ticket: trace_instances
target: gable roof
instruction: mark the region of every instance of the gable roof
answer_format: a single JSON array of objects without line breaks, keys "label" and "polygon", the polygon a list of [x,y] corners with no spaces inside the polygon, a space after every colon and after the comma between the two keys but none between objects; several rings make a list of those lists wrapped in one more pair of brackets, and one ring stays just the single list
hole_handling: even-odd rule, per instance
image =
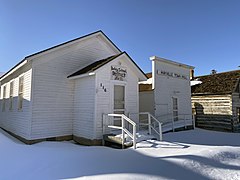
[{"label": "gable roof", "polygon": [[209,75],[195,77],[195,79],[196,79],[203,82],[202,83],[191,87],[192,93],[192,95],[203,94],[231,94],[235,89],[237,84],[238,84],[240,77],[240,70],[234,70],[236,71],[232,71],[220,73]]},{"label": "gable roof", "polygon": [[107,40],[111,42],[111,45],[112,43],[114,47],[120,52],[122,51],[102,32],[104,31],[98,30],[98,31],[82,36],[68,41],[57,45],[46,49],[30,55],[25,57],[25,58],[29,58],[31,57],[45,52],[56,48],[70,43],[74,42],[87,37],[97,34],[102,34]]},{"label": "gable roof", "polygon": [[107,36],[100,30],[95,32],[94,32],[74,39],[60,44],[46,49],[30,55],[26,56],[23,60],[18,63],[8,71],[2,75],[0,75],[0,79],[4,78],[6,76],[11,72],[16,70],[21,66],[27,63],[32,58],[37,55],[40,55],[44,53],[58,48],[69,44],[74,43],[85,38],[92,36],[99,35],[101,34],[102,36],[103,37],[112,44],[112,45],[117,51],[121,52],[121,51]]},{"label": "gable roof", "polygon": [[67,78],[71,78],[72,77],[81,75],[93,72],[101,67],[106,64],[113,60],[122,55],[126,55],[130,60],[136,68],[141,75],[143,80],[147,79],[147,76],[145,74],[139,67],[131,58],[126,52],[121,52],[121,53],[109,57],[95,62],[83,68],[72,74],[67,77]]},{"label": "gable roof", "polygon": [[93,72],[94,71],[101,67],[109,62],[113,60],[122,54],[124,53],[119,53],[121,54],[114,55],[109,57],[95,62],[83,68],[72,74],[67,77],[68,78],[84,74]]}]

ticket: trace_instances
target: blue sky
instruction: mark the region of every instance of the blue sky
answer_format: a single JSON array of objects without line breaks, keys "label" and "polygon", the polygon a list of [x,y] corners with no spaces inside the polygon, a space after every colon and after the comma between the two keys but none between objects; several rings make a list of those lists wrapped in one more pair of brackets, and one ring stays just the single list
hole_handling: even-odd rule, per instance
[{"label": "blue sky", "polygon": [[151,65],[149,57],[154,55],[194,66],[196,75],[209,74],[212,69],[216,69],[219,72],[239,69],[240,63],[240,0],[100,0],[43,0],[39,1],[35,0],[0,0],[0,72],[6,72],[26,56],[47,48],[90,33],[98,30],[102,30],[122,51],[126,51],[145,72],[151,72]]}]

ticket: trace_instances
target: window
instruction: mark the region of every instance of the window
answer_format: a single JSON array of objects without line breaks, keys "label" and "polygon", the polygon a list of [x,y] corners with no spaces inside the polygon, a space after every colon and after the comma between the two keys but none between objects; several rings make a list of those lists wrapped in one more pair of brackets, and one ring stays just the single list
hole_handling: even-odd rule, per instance
[{"label": "window", "polygon": [[175,121],[178,120],[178,99],[173,97],[172,99],[173,105],[173,118]]},{"label": "window", "polygon": [[13,108],[13,87],[14,85],[13,80],[10,84],[10,88],[9,101],[9,110],[11,111]]},{"label": "window", "polygon": [[6,107],[6,84],[3,88],[3,98],[2,103],[3,101],[2,108],[2,112],[4,112]]},{"label": "window", "polygon": [[[125,86],[118,85],[114,85],[114,113],[117,114],[124,114],[125,112]],[[119,126],[121,126],[121,118],[114,118],[114,125]]]},{"label": "window", "polygon": [[23,84],[24,79],[23,76],[19,78],[19,84],[18,99],[18,110],[21,110],[23,107],[23,87],[24,89]]}]

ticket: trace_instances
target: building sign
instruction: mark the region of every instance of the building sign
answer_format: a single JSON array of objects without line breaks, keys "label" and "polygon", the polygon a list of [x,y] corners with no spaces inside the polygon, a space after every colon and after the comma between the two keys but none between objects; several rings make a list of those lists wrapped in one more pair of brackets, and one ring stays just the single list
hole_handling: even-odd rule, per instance
[{"label": "building sign", "polygon": [[127,71],[127,69],[119,66],[111,66],[111,77],[112,77],[111,79],[113,80],[126,81]]},{"label": "building sign", "polygon": [[188,76],[182,74],[171,72],[166,71],[162,70],[157,70],[157,74],[160,75],[166,76],[170,77],[183,79],[188,80]]}]

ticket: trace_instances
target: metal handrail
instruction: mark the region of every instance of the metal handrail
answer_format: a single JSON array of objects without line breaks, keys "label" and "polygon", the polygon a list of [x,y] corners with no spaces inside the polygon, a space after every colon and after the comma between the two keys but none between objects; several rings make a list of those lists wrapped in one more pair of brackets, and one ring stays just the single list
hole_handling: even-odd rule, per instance
[{"label": "metal handrail", "polygon": [[[122,131],[122,148],[124,148],[125,140],[125,132],[133,141],[133,146],[135,150],[136,148],[136,123],[129,118],[123,114],[107,114],[108,116],[115,117],[121,117],[121,127],[117,126],[114,126],[108,125],[109,128],[117,129],[121,129]],[[132,125],[133,127],[133,133],[130,132],[125,126],[125,121],[126,121]]]}]

